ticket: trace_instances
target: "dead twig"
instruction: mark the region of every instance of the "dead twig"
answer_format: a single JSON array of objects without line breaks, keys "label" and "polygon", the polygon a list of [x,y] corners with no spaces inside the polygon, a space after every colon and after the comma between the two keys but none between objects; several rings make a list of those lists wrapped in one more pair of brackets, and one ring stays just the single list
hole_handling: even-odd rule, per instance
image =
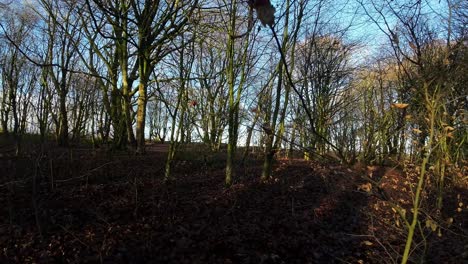
[{"label": "dead twig", "polygon": [[83,174],[79,176],[70,178],[63,180],[56,180],[55,183],[62,183],[74,180],[83,178],[88,176],[93,172],[98,170],[106,166],[117,162],[113,161],[112,162],[108,162],[90,170]]}]

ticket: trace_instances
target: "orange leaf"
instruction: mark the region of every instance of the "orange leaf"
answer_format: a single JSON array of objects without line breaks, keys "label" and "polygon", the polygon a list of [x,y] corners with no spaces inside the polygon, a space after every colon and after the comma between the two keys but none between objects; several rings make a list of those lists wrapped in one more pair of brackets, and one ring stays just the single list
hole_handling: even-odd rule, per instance
[{"label": "orange leaf", "polygon": [[400,109],[404,109],[408,107],[409,105],[410,104],[400,103],[393,103],[392,106],[394,108]]}]

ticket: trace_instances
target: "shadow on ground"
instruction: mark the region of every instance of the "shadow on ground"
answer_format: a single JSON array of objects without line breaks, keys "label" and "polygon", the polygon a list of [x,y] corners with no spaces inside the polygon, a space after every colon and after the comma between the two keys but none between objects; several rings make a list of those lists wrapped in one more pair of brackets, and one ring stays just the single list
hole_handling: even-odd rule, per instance
[{"label": "shadow on ground", "polygon": [[[279,160],[275,166],[273,176],[267,183],[259,183],[260,161],[238,166],[236,182],[229,190],[223,186],[224,171],[219,162],[205,163],[198,159],[176,161],[174,171],[175,181],[167,185],[162,182],[165,149],[151,149],[146,156],[134,156],[123,153],[106,154],[85,150],[75,150],[71,153],[64,150],[42,156],[19,162],[1,160],[0,165],[15,176],[7,179],[14,184],[0,184],[1,191],[0,202],[7,205],[1,209],[0,229],[1,263],[258,263],[376,263],[386,258],[384,251],[369,236],[371,225],[369,203],[371,197],[357,188],[362,182],[360,173],[338,165],[327,165],[299,160]],[[22,178],[16,171],[27,167]],[[38,178],[35,192],[32,188],[34,178]],[[55,184],[51,184],[52,174]]]}]

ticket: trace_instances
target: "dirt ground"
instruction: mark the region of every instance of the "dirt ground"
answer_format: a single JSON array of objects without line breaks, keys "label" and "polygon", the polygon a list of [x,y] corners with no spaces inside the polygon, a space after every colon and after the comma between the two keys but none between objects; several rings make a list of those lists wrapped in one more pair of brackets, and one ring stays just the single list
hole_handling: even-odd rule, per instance
[{"label": "dirt ground", "polygon": [[[411,187],[416,179],[404,173],[399,168],[358,166],[351,168],[342,165],[300,160],[277,160],[272,177],[268,182],[260,182],[261,160],[248,160],[245,164],[238,163],[234,185],[229,188],[224,187],[224,155],[207,155],[191,150],[181,154],[174,165],[174,182],[163,183],[164,165],[167,145],[150,145],[146,155],[136,156],[130,153],[108,153],[102,150],[84,149],[55,149],[34,153],[22,158],[0,157],[0,255],[0,263],[397,263],[403,250],[406,234],[403,221],[391,206],[391,201],[398,202],[410,215]],[[419,264],[420,256],[425,255],[426,263],[468,263],[468,190],[451,186],[445,194],[443,212],[435,212],[433,195],[426,193],[412,261]]]}]

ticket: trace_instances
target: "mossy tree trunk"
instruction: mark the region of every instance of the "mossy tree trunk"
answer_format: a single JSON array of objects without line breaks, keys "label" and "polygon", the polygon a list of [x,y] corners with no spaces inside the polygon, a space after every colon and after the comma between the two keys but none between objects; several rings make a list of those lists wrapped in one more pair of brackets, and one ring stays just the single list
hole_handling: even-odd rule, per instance
[{"label": "mossy tree trunk", "polygon": [[[290,92],[292,84],[284,81],[286,66],[285,68],[282,61],[280,61],[278,67],[278,76],[273,108],[273,112],[265,121],[266,129],[264,128],[266,135],[265,155],[262,172],[261,180],[267,180],[271,175],[275,155],[280,147],[285,131],[285,119],[289,102]],[[289,46],[291,49],[291,54],[290,69],[294,68],[295,47],[305,8],[305,3],[301,2],[297,7],[297,16],[294,22],[293,34],[290,36],[289,28],[291,5],[290,1],[286,0],[285,22],[281,47],[283,54],[286,54]]]},{"label": "mossy tree trunk", "polygon": [[[231,1],[229,8],[229,22],[227,36],[227,65],[226,72],[228,87],[228,134],[227,155],[225,181],[225,185],[228,186],[232,185],[234,172],[234,162],[236,153],[238,137],[239,117],[239,110],[240,102],[249,69],[247,69],[247,62],[250,54],[249,51],[249,47],[251,36],[252,25],[249,24],[246,33],[239,35],[236,34],[239,26],[237,23],[238,13],[237,1]],[[236,55],[236,39],[241,39],[244,41],[240,45],[240,52]],[[236,57],[239,58],[239,62],[236,62]]]},{"label": "mossy tree trunk", "polygon": [[[172,125],[170,133],[170,144],[165,166],[165,171],[164,180],[168,181],[172,180],[172,165],[179,146],[183,140],[183,133],[189,105],[188,90],[188,85],[192,67],[193,66],[194,58],[193,54],[186,56],[187,51],[184,36],[181,36],[181,48],[179,51],[179,56],[177,57],[179,78],[179,87],[177,97],[177,102],[173,114],[171,114],[172,119],[171,121]],[[194,41],[190,40],[190,43],[193,45]],[[193,48],[193,46],[189,46],[189,47]]]}]

